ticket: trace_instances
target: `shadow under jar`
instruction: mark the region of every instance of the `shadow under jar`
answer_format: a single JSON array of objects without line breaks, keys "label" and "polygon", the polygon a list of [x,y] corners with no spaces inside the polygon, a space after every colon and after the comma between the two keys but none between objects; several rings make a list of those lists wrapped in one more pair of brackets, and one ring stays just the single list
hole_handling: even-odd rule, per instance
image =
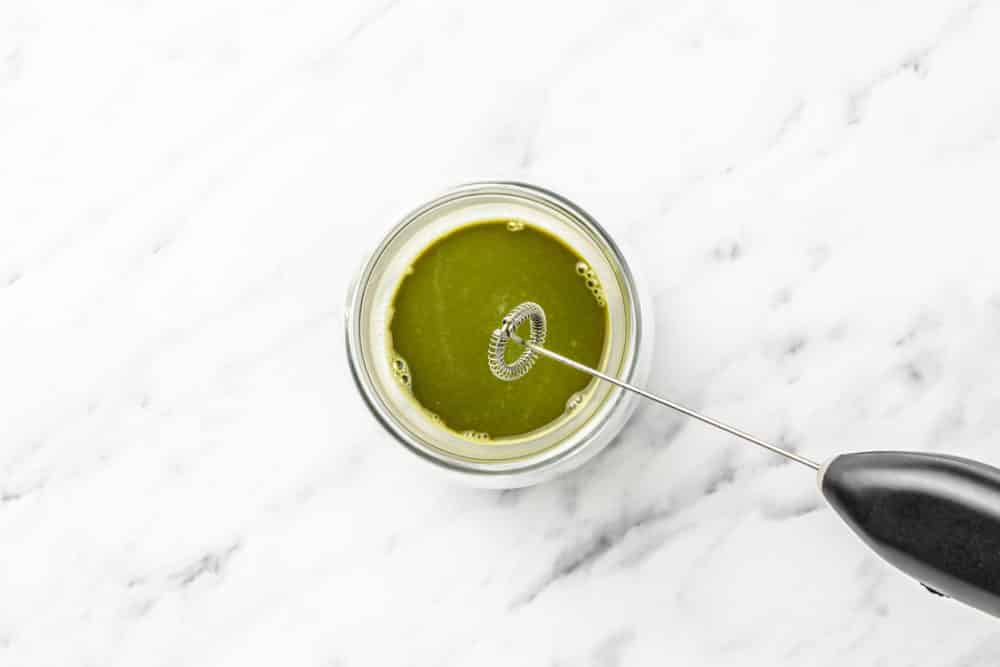
[{"label": "shadow under jar", "polygon": [[[526,432],[504,427],[503,413],[532,413],[537,403],[567,400],[531,392],[532,386],[504,382],[488,376],[487,351],[491,331],[499,325],[507,300],[512,308],[522,296],[564,315],[548,324],[554,350],[573,356],[574,349],[560,349],[558,341],[570,341],[574,314],[594,326],[590,311],[570,310],[558,298],[579,286],[604,314],[603,342],[589,352],[597,369],[638,385],[646,381],[652,348],[652,324],[644,292],[617,245],[587,213],[564,198],[540,188],[524,184],[497,182],[464,185],[447,192],[411,212],[386,235],[362,268],[348,296],[346,341],[351,369],[363,398],[382,425],[408,450],[461,481],[482,487],[511,488],[542,482],[581,464],[602,450],[624,426],[638,398],[610,384],[578,378],[579,389],[571,392],[566,409],[533,423]],[[483,303],[448,297],[414,306],[400,302],[421,294],[416,276],[421,270],[454,271],[460,257],[449,263],[436,256],[450,246],[452,252],[467,248],[478,253],[468,264],[469,285],[483,293]],[[504,250],[509,260],[555,263],[572,279],[564,285],[555,279],[526,282],[504,262]],[[447,374],[429,377],[435,351],[449,357],[448,342],[452,321],[456,330],[454,353],[466,352],[452,387],[441,381]],[[475,428],[477,394],[470,388],[478,386],[486,403],[480,418],[492,424],[494,433]],[[437,415],[430,405],[461,405],[467,412]],[[429,353],[411,364],[399,349],[421,350]],[[570,392],[569,381],[550,385]],[[421,326],[421,310],[428,311],[426,326]],[[421,388],[421,367],[429,385]],[[468,415],[468,423],[448,424]],[[478,358],[468,352],[478,344]],[[545,251],[545,238],[555,244]],[[414,340],[394,340],[409,334]],[[496,309],[496,317],[482,316]],[[524,264],[525,272],[538,265]]]}]

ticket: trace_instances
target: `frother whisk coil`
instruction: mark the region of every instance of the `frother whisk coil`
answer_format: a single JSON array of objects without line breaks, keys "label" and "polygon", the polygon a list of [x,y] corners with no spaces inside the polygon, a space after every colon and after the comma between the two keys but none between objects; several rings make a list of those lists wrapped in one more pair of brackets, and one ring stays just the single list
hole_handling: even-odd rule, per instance
[{"label": "frother whisk coil", "polygon": [[520,325],[528,320],[530,328],[527,343],[539,346],[544,345],[546,332],[546,319],[543,309],[535,302],[524,302],[516,307],[503,318],[500,328],[494,330],[491,336],[488,351],[489,367],[494,376],[505,381],[513,381],[521,378],[531,370],[537,358],[537,354],[530,345],[525,345],[519,357],[513,363],[507,364],[505,356],[507,344],[513,336],[516,342],[520,342],[515,332]]}]

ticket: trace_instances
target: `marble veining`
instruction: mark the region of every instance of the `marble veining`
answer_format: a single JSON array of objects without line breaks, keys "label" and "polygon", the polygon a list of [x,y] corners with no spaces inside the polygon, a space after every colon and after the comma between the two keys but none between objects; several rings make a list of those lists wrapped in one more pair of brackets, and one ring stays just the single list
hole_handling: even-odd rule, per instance
[{"label": "marble veining", "polygon": [[614,444],[583,468],[543,486],[502,492],[456,487],[405,454],[368,416],[347,372],[342,327],[346,288],[366,252],[403,211],[449,185],[482,178],[524,180],[560,191],[592,212],[629,250],[652,290],[657,336],[650,388],[816,459],[855,449],[900,448],[958,453],[1000,465],[1000,303],[996,182],[1000,160],[1000,4],[959,0],[835,3],[771,0],[522,2],[318,1],[51,3],[13,0],[0,13],[0,665],[74,665],[761,665],[983,667],[1000,663],[997,620],[930,595],[865,550],[821,501],[809,472],[652,405],[643,405]]}]

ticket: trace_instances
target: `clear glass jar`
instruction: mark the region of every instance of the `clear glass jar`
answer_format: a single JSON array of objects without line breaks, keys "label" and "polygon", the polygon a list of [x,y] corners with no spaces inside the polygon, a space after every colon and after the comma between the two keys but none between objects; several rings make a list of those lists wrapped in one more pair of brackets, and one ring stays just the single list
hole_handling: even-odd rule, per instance
[{"label": "clear glass jar", "polygon": [[[580,465],[603,449],[627,422],[638,397],[610,384],[594,380],[587,386],[582,403],[546,427],[516,437],[477,441],[450,431],[431,418],[394,377],[389,331],[392,298],[400,281],[419,254],[448,231],[482,220],[515,219],[547,231],[565,242],[595,270],[605,293],[609,326],[599,370],[640,386],[647,380],[652,348],[652,319],[645,294],[617,245],[591,216],[569,201],[537,186],[506,182],[483,182],[459,186],[417,208],[390,230],[363,266],[349,293],[346,317],[348,358],[357,386],[375,417],[408,450],[458,479],[480,487],[511,488],[538,483]],[[485,364],[490,332],[483,332],[483,360]]]}]

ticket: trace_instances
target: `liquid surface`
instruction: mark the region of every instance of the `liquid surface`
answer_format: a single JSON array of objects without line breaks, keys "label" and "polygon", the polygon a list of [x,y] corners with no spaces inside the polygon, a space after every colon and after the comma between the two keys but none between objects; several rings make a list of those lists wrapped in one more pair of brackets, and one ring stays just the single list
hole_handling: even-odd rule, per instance
[{"label": "liquid surface", "polygon": [[[437,240],[419,256],[396,290],[390,327],[396,375],[423,407],[438,416],[449,429],[479,439],[514,436],[540,428],[562,416],[590,381],[590,376],[542,357],[525,377],[514,382],[503,382],[492,375],[486,361],[490,335],[505,314],[522,302],[535,301],[544,308],[547,318],[546,347],[591,366],[599,365],[606,335],[607,319],[603,293],[595,275],[570,248],[549,234],[518,221],[496,220],[467,225]],[[515,359],[522,349],[513,342],[507,347],[508,361]],[[527,324],[519,332],[526,334]]]}]

